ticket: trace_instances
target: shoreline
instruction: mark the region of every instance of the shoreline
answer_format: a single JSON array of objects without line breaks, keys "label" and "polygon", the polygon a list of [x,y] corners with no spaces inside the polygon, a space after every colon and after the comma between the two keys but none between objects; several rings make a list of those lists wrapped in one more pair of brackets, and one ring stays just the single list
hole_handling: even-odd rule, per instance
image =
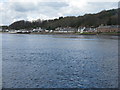
[{"label": "shoreline", "polygon": [[[116,36],[120,36],[120,33],[81,33],[83,34],[79,33],[55,33],[43,32],[39,32],[35,33],[37,32],[31,32],[33,33],[29,33],[27,34],[32,34],[30,35],[35,34],[48,35],[109,35],[113,36],[111,35]],[[12,34],[12,33],[6,32],[0,32],[1,33],[5,33]],[[15,34],[25,34],[23,33],[14,33]]]}]

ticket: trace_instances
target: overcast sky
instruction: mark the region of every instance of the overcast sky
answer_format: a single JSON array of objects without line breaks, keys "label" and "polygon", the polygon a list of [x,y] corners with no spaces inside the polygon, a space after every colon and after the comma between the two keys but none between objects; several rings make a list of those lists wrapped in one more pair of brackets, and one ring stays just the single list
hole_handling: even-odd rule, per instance
[{"label": "overcast sky", "polygon": [[87,13],[97,13],[103,10],[107,10],[111,9],[118,8],[118,1],[120,0],[0,0],[0,25],[8,25],[14,22],[14,21],[23,20],[28,20],[30,21],[38,19],[43,19],[41,20],[48,19],[52,19],[57,18],[63,16],[79,16],[83,15]]}]

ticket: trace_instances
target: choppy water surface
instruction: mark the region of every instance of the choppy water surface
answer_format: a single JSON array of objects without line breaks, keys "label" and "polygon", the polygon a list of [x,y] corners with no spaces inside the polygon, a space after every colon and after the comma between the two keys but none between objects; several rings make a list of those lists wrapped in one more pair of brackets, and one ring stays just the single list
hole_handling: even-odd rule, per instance
[{"label": "choppy water surface", "polygon": [[118,86],[118,43],[117,36],[97,36],[93,35],[91,36],[87,35],[83,36],[77,35],[46,35],[14,34],[3,34],[2,37],[2,51],[3,69],[2,73],[3,79],[3,88],[102,88],[117,88]]}]

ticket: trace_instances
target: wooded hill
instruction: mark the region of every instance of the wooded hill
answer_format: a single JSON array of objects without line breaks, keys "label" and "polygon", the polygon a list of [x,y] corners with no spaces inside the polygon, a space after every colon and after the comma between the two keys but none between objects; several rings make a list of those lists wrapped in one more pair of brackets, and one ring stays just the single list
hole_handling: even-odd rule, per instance
[{"label": "wooded hill", "polygon": [[58,27],[73,27],[77,28],[81,26],[89,27],[93,26],[91,27],[97,27],[102,24],[107,25],[117,25],[118,23],[118,9],[114,9],[110,10],[105,10],[95,14],[85,14],[84,16],[80,16],[74,17],[76,16],[59,17],[59,19],[48,20],[44,20],[42,21],[39,19],[31,22],[29,21],[25,21],[23,20],[17,21],[8,26],[9,29],[17,29],[15,30],[22,29],[31,29],[35,28],[40,27],[44,29],[53,30]]}]

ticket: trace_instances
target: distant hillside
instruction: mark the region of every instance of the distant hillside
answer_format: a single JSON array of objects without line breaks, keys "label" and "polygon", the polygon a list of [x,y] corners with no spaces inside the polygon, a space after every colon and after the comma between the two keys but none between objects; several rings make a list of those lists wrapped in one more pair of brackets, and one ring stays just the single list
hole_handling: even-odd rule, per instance
[{"label": "distant hillside", "polygon": [[9,26],[10,29],[30,29],[40,27],[44,29],[53,29],[53,30],[58,27],[77,27],[75,28],[82,26],[91,27],[89,26],[96,27],[102,24],[107,25],[117,25],[118,17],[118,9],[113,9],[111,10],[107,10],[107,11],[105,10],[95,14],[86,14],[83,16],[77,16],[79,17],[71,16],[63,17],[59,17],[59,19],[50,20],[46,20],[42,21],[39,19],[35,21],[32,22],[28,21],[20,20],[22,21],[17,21],[13,23],[10,25]]}]

